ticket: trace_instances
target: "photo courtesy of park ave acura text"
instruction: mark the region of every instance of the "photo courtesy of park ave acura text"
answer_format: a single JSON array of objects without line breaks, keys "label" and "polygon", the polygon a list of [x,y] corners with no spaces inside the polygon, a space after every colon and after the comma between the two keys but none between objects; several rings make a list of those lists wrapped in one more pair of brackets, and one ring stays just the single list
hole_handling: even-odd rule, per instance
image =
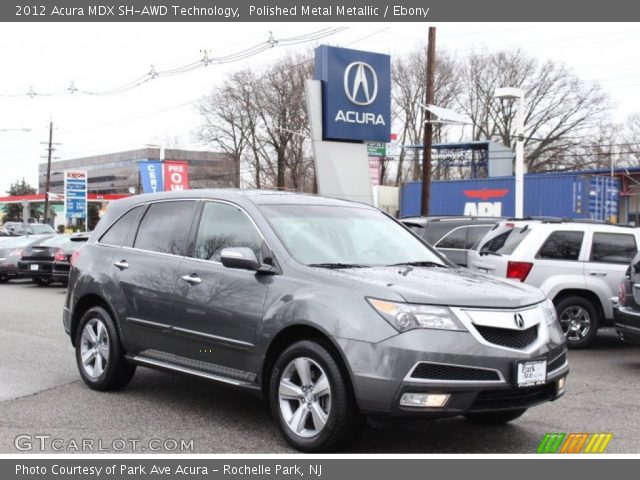
[{"label": "photo courtesy of park ave acura text", "polygon": [[640,11],[618,0],[605,7],[588,1],[579,7],[540,0],[535,6],[501,0],[361,1],[141,1],[19,0],[0,6],[0,475],[3,479],[192,477],[207,478],[388,478],[394,474],[499,477],[516,468],[529,475],[599,477],[634,466],[640,455],[640,66]]}]

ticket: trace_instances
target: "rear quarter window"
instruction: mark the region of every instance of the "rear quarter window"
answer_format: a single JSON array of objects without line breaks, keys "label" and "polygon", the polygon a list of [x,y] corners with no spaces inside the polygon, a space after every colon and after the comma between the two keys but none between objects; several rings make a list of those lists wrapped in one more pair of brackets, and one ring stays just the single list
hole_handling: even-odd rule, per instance
[{"label": "rear quarter window", "polygon": [[537,253],[536,258],[542,259],[559,260],[567,260],[578,261],[584,237],[584,232],[574,231],[555,231],[549,235]]},{"label": "rear quarter window", "polygon": [[622,264],[629,264],[634,257],[638,252],[634,234],[603,233],[595,232],[593,236],[590,258],[591,262]]},{"label": "rear quarter window", "polygon": [[528,225],[523,226],[508,227],[504,226],[497,227],[495,230],[490,231],[480,244],[479,250],[481,251],[496,253],[503,255],[507,255],[512,254],[530,232],[531,230]]}]

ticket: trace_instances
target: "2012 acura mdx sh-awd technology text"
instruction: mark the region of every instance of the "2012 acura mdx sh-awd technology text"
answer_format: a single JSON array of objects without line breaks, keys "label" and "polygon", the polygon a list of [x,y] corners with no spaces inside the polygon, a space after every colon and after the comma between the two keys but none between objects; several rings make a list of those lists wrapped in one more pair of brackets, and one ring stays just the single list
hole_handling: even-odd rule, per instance
[{"label": "2012 acura mdx sh-awd technology text", "polygon": [[355,433],[364,415],[434,417],[462,415],[477,422],[501,423],[516,419],[532,406],[562,396],[568,368],[564,338],[551,303],[535,288],[486,276],[456,267],[397,221],[367,205],[309,195],[231,190],[202,190],[137,196],[112,203],[86,245],[74,254],[64,312],[64,325],[75,347],[80,374],[90,388],[108,391],[126,386],[138,366],[157,368],[213,380],[265,396],[284,439],[302,451],[335,450]]}]

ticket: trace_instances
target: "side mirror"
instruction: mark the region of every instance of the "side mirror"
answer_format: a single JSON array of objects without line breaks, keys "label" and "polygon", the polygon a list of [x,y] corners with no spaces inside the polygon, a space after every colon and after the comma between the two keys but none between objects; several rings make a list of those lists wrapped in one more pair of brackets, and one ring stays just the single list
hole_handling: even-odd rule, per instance
[{"label": "side mirror", "polygon": [[260,264],[254,252],[250,248],[244,247],[231,247],[222,249],[220,254],[222,263],[225,267],[229,268],[242,269],[256,271],[260,268]]}]

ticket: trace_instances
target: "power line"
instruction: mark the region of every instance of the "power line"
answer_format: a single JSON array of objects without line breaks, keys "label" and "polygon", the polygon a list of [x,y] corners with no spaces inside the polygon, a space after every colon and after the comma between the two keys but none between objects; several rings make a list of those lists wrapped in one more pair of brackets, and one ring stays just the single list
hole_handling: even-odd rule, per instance
[{"label": "power line", "polygon": [[0,94],[0,97],[47,97],[65,95],[81,94],[93,96],[106,96],[120,94],[141,86],[157,78],[183,74],[193,70],[206,67],[210,65],[219,65],[244,60],[276,47],[286,47],[314,41],[337,34],[349,28],[347,27],[325,27],[325,28],[303,35],[291,37],[275,38],[271,32],[267,40],[240,51],[218,57],[211,57],[205,52],[202,58],[182,66],[165,70],[157,70],[152,64],[148,72],[129,82],[111,89],[100,91],[95,91],[78,88],[72,80],[68,88],[52,92],[37,92],[32,85],[26,93],[16,94]]}]

